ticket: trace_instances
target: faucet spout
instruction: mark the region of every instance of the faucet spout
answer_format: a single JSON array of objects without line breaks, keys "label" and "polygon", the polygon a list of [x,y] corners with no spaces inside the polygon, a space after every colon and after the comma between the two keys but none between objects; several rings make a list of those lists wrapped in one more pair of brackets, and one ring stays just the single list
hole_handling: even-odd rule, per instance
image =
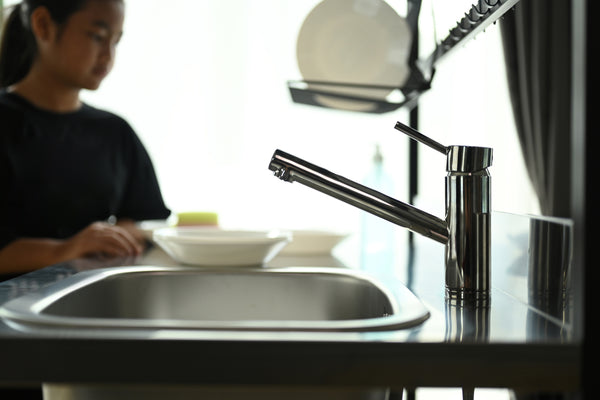
[{"label": "faucet spout", "polygon": [[449,239],[448,224],[444,220],[384,194],[324,169],[280,150],[276,150],[272,157],[269,168],[276,176],[285,181],[292,182],[296,181],[314,189],[357,207],[405,228],[446,245]]}]

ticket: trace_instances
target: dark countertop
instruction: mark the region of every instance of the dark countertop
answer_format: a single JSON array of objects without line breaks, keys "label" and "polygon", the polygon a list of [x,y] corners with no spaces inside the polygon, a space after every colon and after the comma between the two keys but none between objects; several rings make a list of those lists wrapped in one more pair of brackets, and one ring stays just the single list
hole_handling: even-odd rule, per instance
[{"label": "dark countertop", "polygon": [[[138,336],[99,331],[85,335],[32,335],[15,330],[0,319],[0,347],[3,353],[0,368],[0,384],[33,384],[46,382],[95,383],[133,383],[257,385],[261,384],[298,385],[417,387],[432,386],[503,387],[542,391],[575,391],[580,385],[580,336],[571,323],[573,305],[570,294],[570,224],[565,221],[541,219],[494,212],[492,236],[492,306],[483,309],[449,306],[444,302],[444,246],[418,236],[401,254],[394,273],[424,302],[432,316],[421,325],[406,330],[361,333],[337,332],[251,332],[184,331],[164,336],[159,330]],[[81,260],[52,266],[0,283],[0,304],[81,271],[115,265],[145,264],[160,265],[173,263],[160,249],[154,249],[138,260]],[[359,268],[359,262],[350,257],[277,257],[268,266],[325,266]]]}]

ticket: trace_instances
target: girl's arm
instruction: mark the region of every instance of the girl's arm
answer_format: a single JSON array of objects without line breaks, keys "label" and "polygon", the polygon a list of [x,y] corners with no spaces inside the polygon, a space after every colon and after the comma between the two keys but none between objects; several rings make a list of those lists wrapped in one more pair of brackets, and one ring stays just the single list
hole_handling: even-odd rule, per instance
[{"label": "girl's arm", "polygon": [[104,222],[95,222],[70,238],[63,240],[40,238],[23,238],[15,240],[0,250],[0,273],[14,273],[26,272],[61,262],[96,254],[100,254],[111,257],[136,256],[143,252],[142,235],[136,232],[134,223],[126,221],[113,226]]}]

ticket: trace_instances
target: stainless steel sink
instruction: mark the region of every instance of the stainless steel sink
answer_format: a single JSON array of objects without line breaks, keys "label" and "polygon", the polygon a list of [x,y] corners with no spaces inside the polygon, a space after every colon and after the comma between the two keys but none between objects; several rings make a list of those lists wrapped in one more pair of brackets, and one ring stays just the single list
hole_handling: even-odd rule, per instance
[{"label": "stainless steel sink", "polygon": [[[108,336],[132,335],[153,338],[156,334],[191,335],[209,335],[213,332],[219,338],[228,330],[237,338],[254,337],[258,334],[285,340],[280,331],[299,332],[304,337],[307,331],[328,332],[358,332],[399,329],[417,325],[428,318],[429,313],[420,301],[403,285],[386,281],[386,286],[360,272],[343,268],[213,268],[141,266],[127,266],[80,272],[53,284],[10,301],[0,308],[0,316],[11,326],[28,332],[70,337],[77,333]],[[44,400],[98,400],[102,399],[155,400],[166,398],[220,400],[274,400],[282,398],[294,400],[388,400],[391,391],[384,387],[319,387],[252,385],[248,386],[216,387],[209,385],[104,384],[58,383],[44,383]]]},{"label": "stainless steel sink", "polygon": [[420,301],[405,287],[398,283],[388,288],[359,271],[338,268],[211,268],[142,266],[127,266],[81,272],[59,282],[6,303],[0,310],[0,316],[14,324],[28,328],[109,329],[164,329],[296,331],[368,331],[401,329],[419,324],[428,318],[429,313]]}]

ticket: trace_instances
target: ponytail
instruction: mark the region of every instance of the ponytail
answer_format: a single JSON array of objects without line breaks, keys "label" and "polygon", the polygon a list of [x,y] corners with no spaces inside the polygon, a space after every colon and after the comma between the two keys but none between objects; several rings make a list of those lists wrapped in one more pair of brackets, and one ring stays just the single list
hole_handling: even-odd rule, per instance
[{"label": "ponytail", "polygon": [[0,90],[20,81],[28,74],[37,55],[37,43],[30,26],[31,13],[37,8],[42,6],[47,8],[54,22],[62,26],[73,13],[83,8],[87,0],[23,0],[18,5],[14,6],[7,19],[0,35]]},{"label": "ponytail", "polygon": [[29,17],[27,7],[23,2],[13,7],[13,8],[5,22],[1,35],[0,50],[0,89],[5,88],[19,81],[25,77],[30,69],[37,52],[37,47],[35,39],[31,31],[27,25]]}]

